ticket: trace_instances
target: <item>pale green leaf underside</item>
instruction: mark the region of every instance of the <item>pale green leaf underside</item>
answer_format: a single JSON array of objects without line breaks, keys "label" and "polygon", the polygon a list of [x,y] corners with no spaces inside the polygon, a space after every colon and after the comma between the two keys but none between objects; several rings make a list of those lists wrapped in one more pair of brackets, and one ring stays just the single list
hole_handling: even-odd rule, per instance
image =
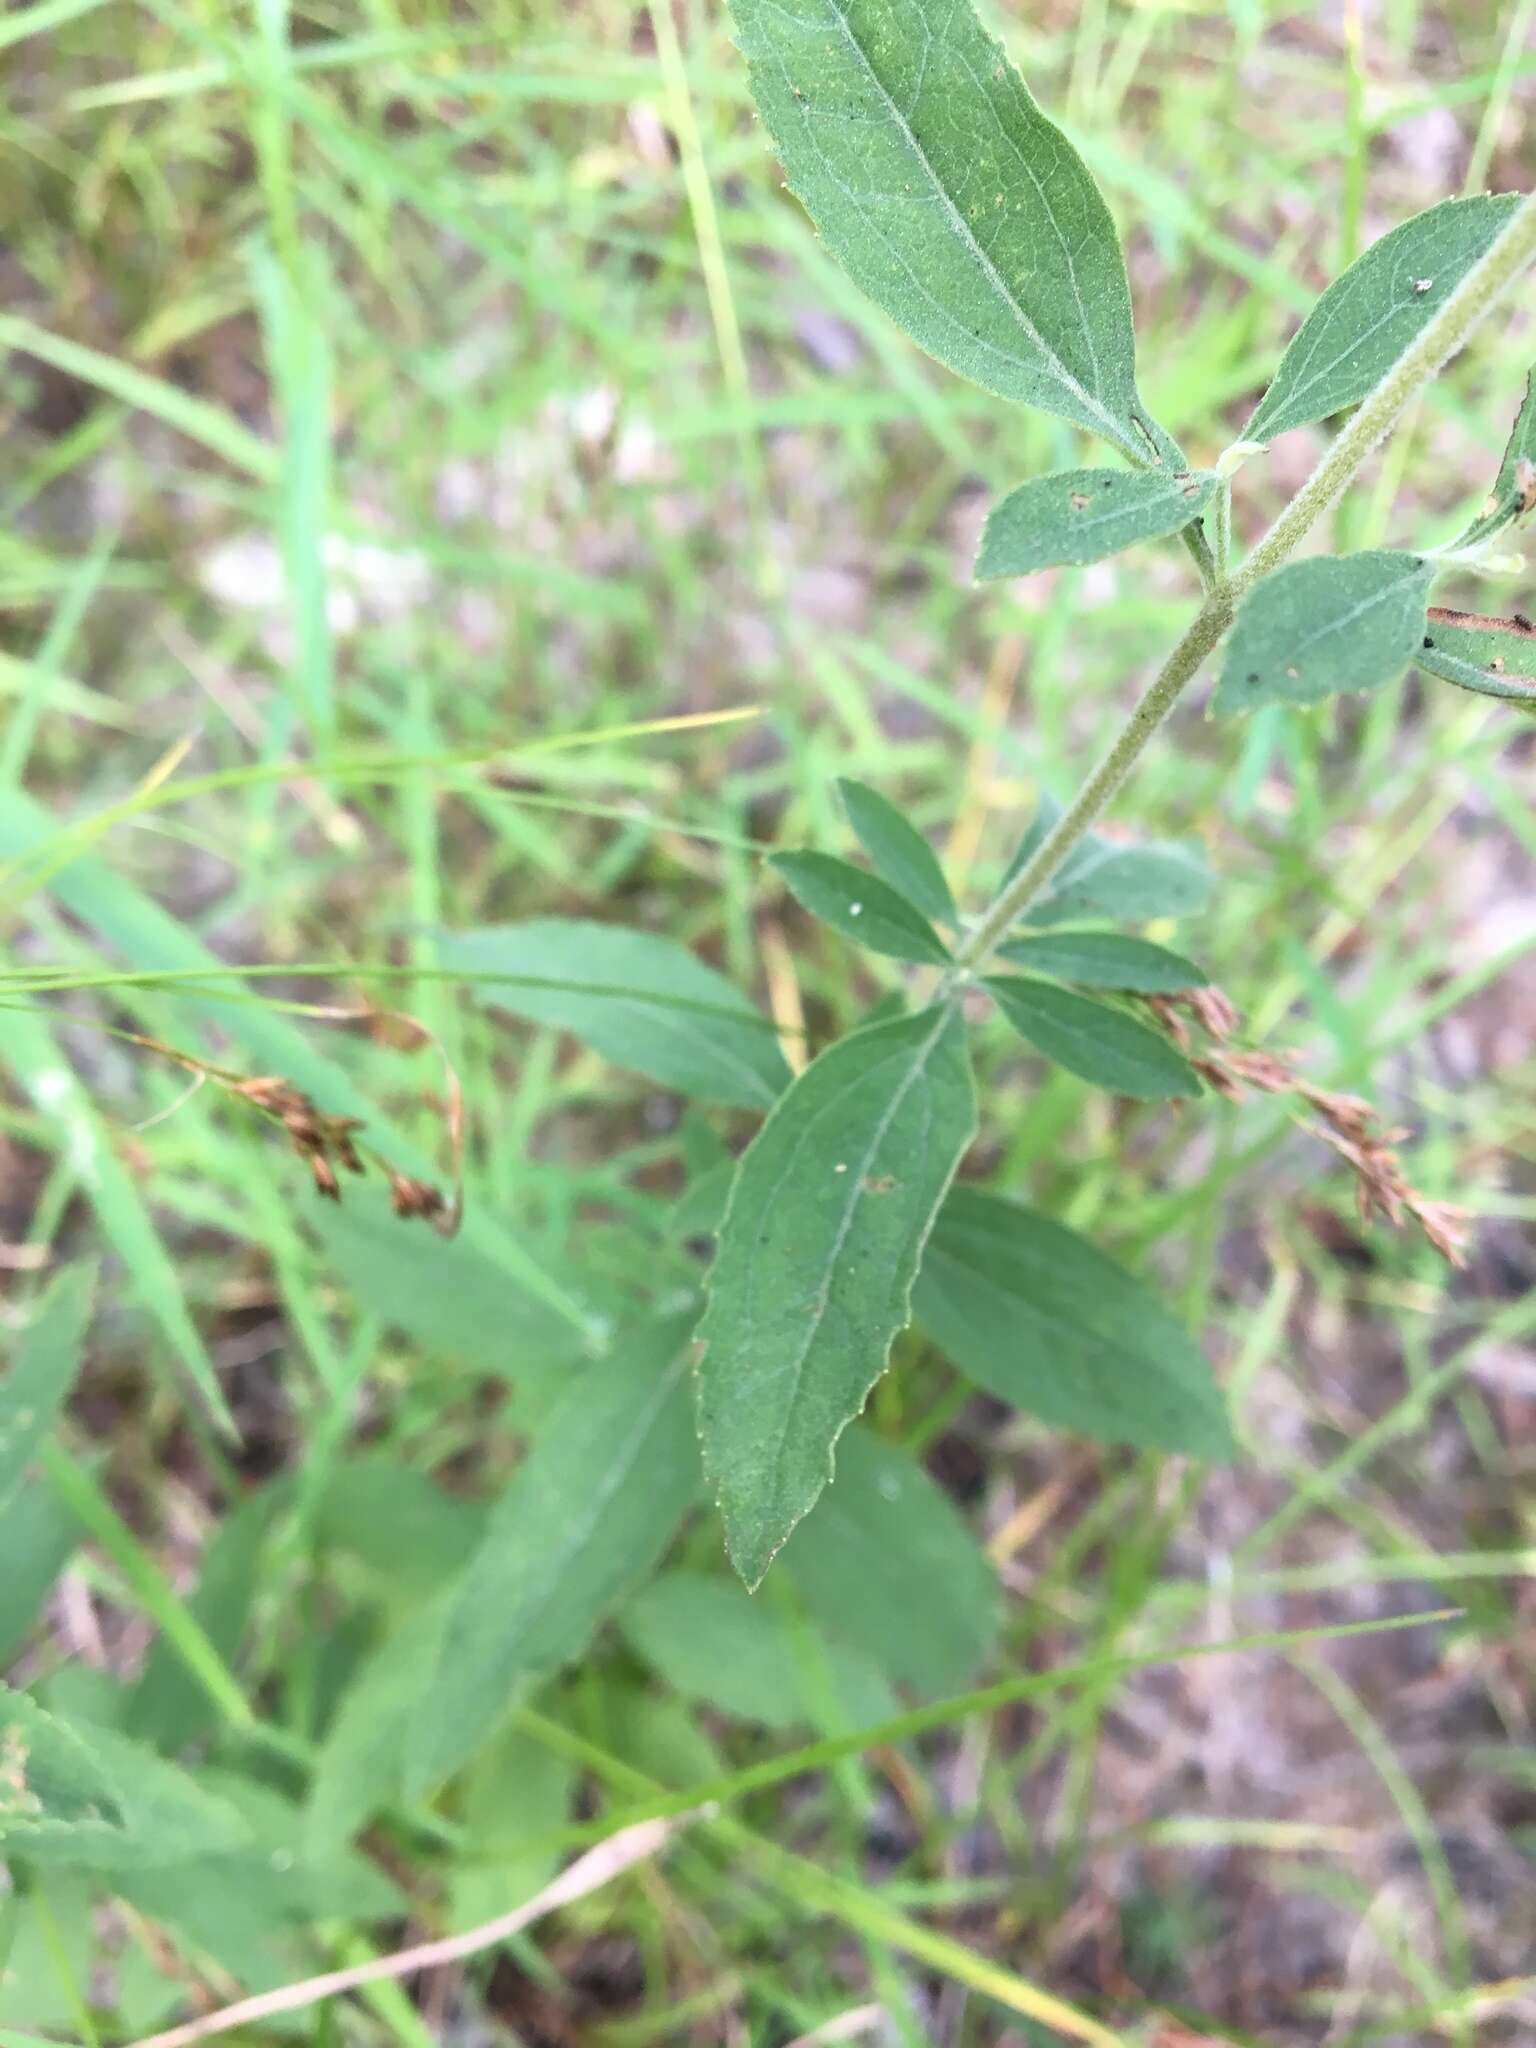
[{"label": "pale green leaf underside", "polygon": [[1083,1079],[1119,1094],[1151,1100],[1198,1095],[1199,1080],[1187,1061],[1167,1039],[1123,1011],[1046,982],[1011,976],[988,977],[984,984],[1013,1028],[1043,1055]]},{"label": "pale green leaf underside", "polygon": [[1143,994],[1176,992],[1207,985],[1210,977],[1186,958],[1144,939],[1111,933],[1063,931],[1028,935],[1008,942],[999,948],[1001,956],[1028,971],[1080,986]]},{"label": "pale green leaf underside", "polygon": [[767,1601],[753,1599],[736,1581],[682,1569],[658,1576],[618,1617],[618,1625],[633,1648],[685,1699],[702,1701],[737,1718],[779,1729],[819,1719],[823,1703],[836,1715],[850,1718],[865,1707],[890,1711],[895,1698],[869,1657],[834,1640],[821,1640],[815,1628],[797,1627]]},{"label": "pale green leaf underside", "polygon": [[447,935],[439,943],[443,966],[501,979],[478,984],[476,992],[485,1004],[570,1033],[606,1057],[698,1100],[766,1109],[790,1078],[772,1027],[734,985],[671,938],[595,921],[550,918]]},{"label": "pale green leaf underside", "polygon": [[1242,603],[1228,643],[1212,709],[1219,714],[1247,712],[1275,702],[1311,704],[1338,692],[1374,689],[1398,679],[1422,645],[1433,563],[1411,553],[1381,550],[1340,557],[1315,558],[1284,565],[1260,582]]},{"label": "pale green leaf underside", "polygon": [[966,1188],[951,1192],[928,1241],[913,1303],[920,1323],[964,1372],[994,1394],[1051,1425],[1116,1442],[1218,1458],[1230,1455],[1233,1445],[1224,1402],[1206,1361],[1191,1337],[1142,1284],[1071,1231],[1016,1203]]},{"label": "pale green leaf underside", "polygon": [[[1188,915],[1204,907],[1214,889],[1214,878],[1199,842],[1125,841],[1090,832],[1075,845],[1040,898],[1029,907],[1027,922],[1032,926],[1053,926],[1098,916],[1139,923],[1155,917]],[[1033,820],[1009,864],[1006,880],[1013,879],[1061,817],[1060,806],[1050,796],[1042,796]]]},{"label": "pale green leaf underside", "polygon": [[856,1425],[848,1430],[839,1444],[836,1479],[787,1545],[780,1565],[809,1612],[835,1640],[860,1648],[891,1678],[929,1696],[951,1692],[970,1680],[995,1647],[1001,1617],[997,1572],[967,1523],[911,1453]]},{"label": "pale green leaf underside", "polygon": [[933,1215],[977,1127],[963,1022],[955,1009],[940,1007],[855,1032],[824,1051],[781,1098],[741,1160],[721,1234],[698,1339],[697,1398],[706,1473],[717,1492],[732,1561],[749,1586],[760,1581],[774,1555],[831,1478],[835,1442],[885,1367],[894,1336],[909,1320],[910,1290]]},{"label": "pale green leaf underside", "polygon": [[814,851],[794,851],[770,856],[770,862],[805,908],[867,950],[914,963],[941,965],[949,960],[949,952],[922,912],[880,877],[830,855]]},{"label": "pale green leaf underside", "polygon": [[1243,438],[1264,443],[1293,428],[1325,419],[1362,399],[1389,371],[1495,239],[1519,203],[1519,195],[1482,195],[1445,201],[1408,220],[1373,244],[1324,292],[1288,346],[1271,385],[1243,431]]},{"label": "pale green leaf underside", "polygon": [[1414,658],[1418,667],[1463,689],[1536,708],[1536,627],[1522,626],[1516,619],[1489,625],[1458,625],[1436,618],[1428,621],[1421,648]]},{"label": "pale green leaf underside", "polygon": [[1037,478],[1015,489],[993,507],[985,527],[974,574],[983,580],[1027,574],[1050,566],[1090,564],[1140,542],[1172,535],[1202,515],[1218,482],[1211,472],[1124,471],[1084,468]]},{"label": "pale green leaf underside", "polygon": [[866,784],[842,777],[837,784],[854,831],[877,872],[928,919],[953,928],[958,921],[955,903],[937,857],[925,838],[890,801]]},{"label": "pale green leaf underside", "polygon": [[1147,424],[1135,387],[1132,315],[1124,264],[1112,219],[1085,165],[1060,130],[1047,119],[965,0],[731,0],[755,100],[793,188],[850,277],[919,344],[947,366],[1006,399],[1033,404],[1097,433],[1141,463],[1169,447]]},{"label": "pale green leaf underside", "polygon": [[687,1322],[670,1319],[620,1337],[611,1356],[578,1374],[495,1507],[478,1551],[448,1598],[435,1669],[422,1672],[406,1774],[407,1791],[418,1793],[455,1771],[526,1687],[579,1653],[606,1612],[649,1574],[698,1492],[698,1455],[691,1424],[686,1365]]}]

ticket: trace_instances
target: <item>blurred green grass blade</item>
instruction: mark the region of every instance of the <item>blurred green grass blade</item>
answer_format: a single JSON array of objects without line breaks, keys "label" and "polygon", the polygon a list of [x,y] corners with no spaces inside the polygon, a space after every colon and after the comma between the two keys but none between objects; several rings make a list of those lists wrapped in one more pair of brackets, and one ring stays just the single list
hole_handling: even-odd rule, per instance
[{"label": "blurred green grass blade", "polygon": [[97,1112],[82,1082],[59,1050],[48,1024],[38,1013],[13,1010],[6,1017],[3,1058],[57,1136],[60,1154],[69,1164],[96,1215],[105,1238],[125,1263],[131,1288],[139,1296],[220,1426],[232,1435],[236,1432],[206,1347],[187,1310],[176,1265],[168,1253],[132,1175],[116,1154],[111,1131]]},{"label": "blurred green grass blade", "polygon": [[118,359],[45,330],[21,315],[0,315],[0,350],[21,351],[155,418],[261,482],[271,483],[280,479],[279,453],[218,407]]},{"label": "blurred green grass blade", "polygon": [[96,1278],[94,1266],[75,1266],[59,1273],[41,1298],[30,1321],[23,1326],[9,1369],[0,1383],[0,1508],[4,1507],[23,1477],[29,1460],[51,1430],[80,1368]]},{"label": "blurred green grass blade", "polygon": [[109,527],[74,567],[62,591],[39,646],[29,662],[15,664],[23,677],[20,700],[9,716],[0,746],[0,792],[21,781],[38,727],[46,710],[64,708],[57,702],[61,667],[67,661],[83,618],[99,588],[115,550],[117,534]]},{"label": "blurred green grass blade", "polygon": [[240,1687],[188,1606],[119,1514],[88,1467],[57,1442],[44,1443],[39,1460],[51,1488],[89,1536],[116,1565],[135,1594],[145,1615],[151,1619],[231,1727],[246,1728],[256,1719]]},{"label": "blurred green grass blade", "polygon": [[326,542],[330,518],[332,369],[327,323],[320,311],[327,295],[317,252],[305,250],[307,276],[301,281],[264,249],[253,257],[254,283],[281,434],[280,476],[277,488],[277,530],[284,566],[294,647],[291,679],[308,729],[317,750],[329,743],[335,729],[332,635],[329,616]]},{"label": "blurred green grass blade", "polygon": [[50,31],[80,18],[107,4],[109,0],[39,0],[39,4],[17,10],[0,22],[0,52],[9,49],[32,36]]}]

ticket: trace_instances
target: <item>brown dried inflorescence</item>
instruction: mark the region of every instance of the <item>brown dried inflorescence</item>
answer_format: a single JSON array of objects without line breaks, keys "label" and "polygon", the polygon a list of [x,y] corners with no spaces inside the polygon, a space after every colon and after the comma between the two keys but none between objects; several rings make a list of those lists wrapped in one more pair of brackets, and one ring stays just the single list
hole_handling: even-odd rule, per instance
[{"label": "brown dried inflorescence", "polygon": [[[306,1164],[318,1193],[327,1201],[341,1201],[343,1175],[364,1176],[372,1166],[383,1175],[389,1187],[394,1214],[402,1219],[425,1218],[443,1235],[451,1235],[459,1223],[460,1204],[429,1182],[407,1175],[357,1139],[364,1126],[362,1119],[323,1111],[310,1096],[281,1075],[244,1077],[177,1048],[137,1034],[129,1034],[135,1043],[170,1060],[250,1106],[283,1132],[291,1149]],[[454,1114],[449,1120],[456,1161],[461,1140],[456,1092]]]},{"label": "brown dried inflorescence", "polygon": [[1236,1102],[1250,1091],[1293,1097],[1314,1112],[1305,1125],[1345,1160],[1355,1174],[1359,1212],[1365,1226],[1378,1212],[1396,1227],[1411,1216],[1436,1251],[1455,1267],[1465,1263],[1469,1210],[1427,1197],[1406,1178],[1396,1147],[1409,1133],[1383,1125],[1378,1110],[1366,1098],[1318,1087],[1299,1072],[1293,1055],[1238,1049],[1226,1043],[1238,1026],[1239,1015],[1223,993],[1211,986],[1165,996],[1149,996],[1147,1003],[1186,1053],[1191,1049],[1191,1022],[1198,1024],[1212,1042],[1190,1060],[1198,1073],[1219,1093]]}]

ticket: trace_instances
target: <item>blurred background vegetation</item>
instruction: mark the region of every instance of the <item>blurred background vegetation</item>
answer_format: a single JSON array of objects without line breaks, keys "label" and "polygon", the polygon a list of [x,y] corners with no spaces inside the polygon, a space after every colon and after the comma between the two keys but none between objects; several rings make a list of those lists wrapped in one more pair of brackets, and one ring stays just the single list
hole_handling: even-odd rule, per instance
[{"label": "blurred background vegetation", "polygon": [[[763,149],[721,6],[685,0],[669,18],[607,0],[38,1],[0,15],[0,607],[0,941],[14,985],[0,1020],[0,1336],[61,1263],[105,1256],[83,1371],[51,1452],[0,1519],[0,1658],[40,1699],[195,1759],[290,1859],[307,1766],[360,1659],[462,1559],[569,1349],[572,1304],[607,1315],[688,1257],[663,1219],[719,1140],[668,1098],[551,1033],[510,1025],[440,968],[444,930],[550,913],[598,916],[679,936],[819,1044],[883,986],[762,877],[756,842],[846,845],[832,778],[852,772],[900,799],[977,901],[1042,789],[1066,794],[1192,606],[1190,567],[1175,549],[978,591],[969,568],[988,497],[1077,453],[1070,430],[964,387],[923,362],[834,271]],[[1536,2024],[1532,1936],[1536,1170],[1536,753],[1522,720],[1413,681],[1368,702],[1213,727],[1192,704],[1118,810],[1137,829],[1203,838],[1222,885],[1188,940],[1265,1044],[1383,1103],[1421,1185],[1478,1213],[1469,1266],[1449,1278],[1425,1245],[1357,1224],[1347,1173],[1267,1102],[1175,1115],[1114,1102],[1009,1050],[987,1073],[985,1170],[1164,1282],[1230,1386],[1245,1457],[1212,1473],[1059,1437],[976,1396],[912,1340],[874,1404],[880,1433],[919,1452],[991,1554],[1006,1602],[994,1675],[1228,1634],[1455,1606],[1456,1618],[1301,1656],[1261,1654],[1101,1679],[754,1795],[750,1827],[998,1966],[991,1992],[709,1836],[456,1972],[288,2026],[289,2037],[371,2042],[1036,2042],[1005,1984],[1044,1982],[1148,2043],[1517,2042]],[[989,10],[1019,66],[1103,183],[1126,240],[1148,404],[1202,463],[1230,442],[1314,294],[1377,233],[1453,191],[1530,185],[1536,14],[1529,0],[1346,0],[1316,8],[1053,0]],[[94,2043],[142,2033],[199,1987],[214,2001],[484,1918],[550,1875],[567,1821],[600,1821],[646,1777],[686,1788],[832,1725],[818,1700],[752,1718],[703,1619],[665,1625],[610,1629],[484,1752],[432,1827],[393,1825],[274,1904],[252,1879],[116,1895],[64,1876],[0,1903],[0,2023]],[[1438,384],[1338,513],[1343,547],[1443,541],[1486,489],[1536,346],[1528,295]],[[415,1173],[450,1170],[444,1062],[369,1003],[419,1019],[463,1084],[469,1223],[451,1245],[355,1189],[334,1213],[259,1119],[124,1032],[311,1089]],[[1238,523],[1257,533],[1318,454],[1308,430],[1241,475]],[[942,1574],[882,1598],[919,1640],[952,1598]],[[239,1428],[234,1449],[208,1430],[188,1381],[217,1379]],[[695,1575],[719,1572],[718,1531],[697,1516],[679,1554]],[[226,1684],[277,1736],[255,1748],[216,1706]],[[175,984],[218,961],[263,973],[215,994]],[[640,724],[745,707],[756,721],[635,733]]]}]

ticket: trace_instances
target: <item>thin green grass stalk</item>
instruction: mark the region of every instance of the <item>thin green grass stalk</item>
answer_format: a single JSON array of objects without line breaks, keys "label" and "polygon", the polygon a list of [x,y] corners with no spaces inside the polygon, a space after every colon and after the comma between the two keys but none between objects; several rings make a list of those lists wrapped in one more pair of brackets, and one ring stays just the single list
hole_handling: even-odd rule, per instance
[{"label": "thin green grass stalk", "polygon": [[648,8],[664,82],[670,121],[678,141],[684,180],[728,403],[731,410],[757,542],[759,583],[766,597],[776,597],[781,587],[780,569],[770,543],[768,477],[761,446],[750,418],[750,378],[733,288],[702,137],[670,0],[650,0]]},{"label": "thin green grass stalk", "polygon": [[[762,707],[744,706],[725,710],[614,724],[590,732],[548,735],[496,745],[457,749],[430,756],[392,754],[347,756],[337,760],[290,759],[259,761],[201,775],[154,783],[77,823],[57,828],[41,847],[0,866],[0,908],[15,908],[17,892],[32,893],[44,886],[64,866],[80,857],[106,830],[153,810],[213,794],[300,779],[345,783],[391,782],[427,771],[488,765],[668,733],[706,729],[761,718]],[[27,861],[42,863],[29,869]]]},{"label": "thin green grass stalk", "polygon": [[[731,1803],[800,1776],[823,1770],[844,1757],[870,1748],[891,1746],[945,1726],[1079,1686],[1105,1684],[1147,1669],[1218,1655],[1285,1649],[1454,1619],[1461,1610],[1448,1607],[1410,1615],[1296,1631],[1263,1632],[1080,1663],[1046,1672],[1021,1675],[914,1709],[846,1735],[830,1736],[723,1776],[655,1797],[595,1824],[583,1824],[558,1831],[562,1847],[592,1842],[613,1827],[644,1819],[669,1817],[699,1805]],[[517,1709],[514,1722],[543,1739],[550,1724],[530,1709]]]},{"label": "thin green grass stalk", "polygon": [[1536,61],[1529,56],[1536,17],[1536,0],[1515,0],[1497,67],[1489,87],[1488,95],[1469,160],[1463,191],[1470,195],[1483,190],[1494,152],[1497,147],[1519,75]]},{"label": "thin green grass stalk", "polygon": [[[1323,1659],[1301,1651],[1291,1659],[1327,1701],[1378,1774],[1417,1850],[1435,1907],[1453,1983],[1447,1988],[1464,1993],[1472,1977],[1471,1949],[1467,1927],[1455,1881],[1438,1830],[1417,1789],[1377,1723],[1343,1679]],[[1458,2016],[1455,2038],[1468,2048],[1472,2039],[1465,2016]]]},{"label": "thin green grass stalk", "polygon": [[190,1675],[233,1729],[240,1733],[254,1728],[257,1718],[220,1654],[161,1570],[114,1509],[91,1472],[59,1443],[49,1440],[39,1449],[39,1461],[50,1485],[84,1529],[117,1566],[146,1616],[154,1621]]}]

